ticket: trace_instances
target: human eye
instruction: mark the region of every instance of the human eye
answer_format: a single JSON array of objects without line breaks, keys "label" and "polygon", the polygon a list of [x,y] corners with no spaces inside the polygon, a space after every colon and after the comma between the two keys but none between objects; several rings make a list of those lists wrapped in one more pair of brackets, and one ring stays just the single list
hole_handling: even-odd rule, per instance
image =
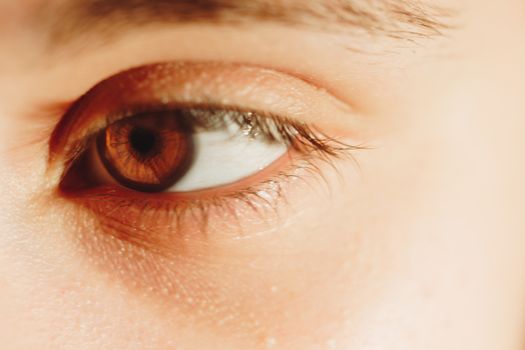
[{"label": "human eye", "polygon": [[352,151],[358,148],[349,144],[342,135],[326,133],[315,121],[318,113],[343,114],[347,112],[340,104],[329,99],[326,92],[287,74],[267,69],[230,64],[180,62],[147,65],[127,70],[103,80],[71,104],[54,130],[50,143],[50,167],[58,175],[57,198],[69,204],[79,226],[76,239],[85,249],[102,254],[119,271],[138,266],[149,266],[146,272],[139,273],[132,283],[171,293],[173,285],[173,272],[169,267],[175,261],[194,259],[200,250],[276,229],[290,215],[300,192],[326,176],[324,165],[334,166],[336,161],[351,158]]},{"label": "human eye", "polygon": [[95,149],[91,151],[91,159],[87,167],[95,172],[85,174],[88,180],[98,178],[100,183],[111,182],[139,192],[173,192],[178,193],[211,190],[239,181],[266,168],[286,154],[286,138],[292,136],[288,130],[278,130],[278,122],[269,118],[262,118],[252,112],[245,112],[233,110],[222,110],[215,107],[205,107],[200,109],[183,107],[165,112],[147,112],[117,122],[105,128],[96,138]]},{"label": "human eye", "polygon": [[73,163],[69,178],[63,181],[62,189],[66,192],[83,187],[113,185],[139,192],[150,192],[187,193],[199,191],[203,193],[235,183],[265,170],[279,160],[283,163],[292,160],[291,152],[301,154],[311,151],[334,153],[342,150],[342,146],[311,129],[306,125],[273,115],[266,115],[262,112],[246,111],[229,107],[184,105],[174,106],[147,107],[143,110],[131,110],[95,133],[87,144],[85,155],[80,155],[79,165]]}]

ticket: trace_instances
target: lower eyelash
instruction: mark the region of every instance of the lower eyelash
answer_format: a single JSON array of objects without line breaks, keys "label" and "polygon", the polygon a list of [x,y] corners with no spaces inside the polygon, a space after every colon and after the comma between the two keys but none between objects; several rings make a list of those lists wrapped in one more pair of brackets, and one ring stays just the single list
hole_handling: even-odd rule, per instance
[{"label": "lower eyelash", "polygon": [[[223,194],[215,195],[202,199],[184,199],[178,200],[174,197],[151,196],[113,187],[96,188],[73,194],[63,194],[74,202],[95,221],[96,228],[100,231],[135,246],[164,255],[172,254],[174,242],[186,241],[190,235],[192,240],[207,239],[209,231],[228,231],[228,239],[246,238],[251,235],[243,229],[243,220],[249,218],[252,228],[255,219],[260,226],[273,227],[270,222],[279,220],[287,202],[287,185],[298,180],[305,184],[310,184],[309,180],[325,181],[319,163],[319,159],[333,166],[334,158],[319,154],[312,154],[297,161],[292,161],[286,169],[253,186]],[[218,227],[225,222],[229,223],[223,227]],[[212,220],[216,216],[222,220]],[[339,157],[347,156],[341,153]]]}]

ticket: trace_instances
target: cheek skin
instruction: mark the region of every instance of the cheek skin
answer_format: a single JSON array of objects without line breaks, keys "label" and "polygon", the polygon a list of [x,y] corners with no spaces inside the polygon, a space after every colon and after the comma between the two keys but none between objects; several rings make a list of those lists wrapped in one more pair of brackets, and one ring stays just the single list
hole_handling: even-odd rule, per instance
[{"label": "cheek skin", "polygon": [[[244,226],[253,228],[245,235],[227,234],[228,226],[212,227],[205,235],[196,232],[172,233],[174,237],[169,246],[169,254],[164,254],[153,247],[138,247],[100,231],[96,225],[74,225],[79,229],[67,233],[72,235],[78,252],[88,266],[94,267],[109,286],[126,290],[132,300],[139,298],[156,310],[161,310],[162,319],[176,329],[188,322],[206,332],[236,339],[255,349],[268,343],[290,344],[309,333],[309,343],[322,343],[331,339],[342,319],[348,318],[339,301],[350,294],[349,302],[358,299],[360,303],[351,309],[357,316],[368,300],[374,299],[374,293],[363,286],[357,288],[358,282],[364,280],[369,270],[352,260],[362,258],[365,251],[370,252],[359,233],[351,231],[350,227],[336,227],[324,224],[312,203],[331,196],[322,189],[311,191],[319,186],[337,187],[340,183],[336,176],[328,177],[322,186],[319,180],[304,180],[319,182],[308,186],[297,184],[285,196],[290,206],[279,210],[283,220],[272,222],[270,231],[266,225],[256,224],[261,218],[249,221],[255,214],[249,211]],[[75,223],[89,222],[82,210],[72,207],[61,211],[70,212]],[[351,177],[355,174],[354,164],[349,163],[341,171]],[[326,211],[336,213],[333,209],[344,202],[338,197]],[[350,277],[353,281],[342,283],[338,280]],[[348,231],[346,237],[341,241],[342,230]],[[340,243],[340,249],[334,249],[334,242]],[[335,301],[332,306],[327,303],[326,299]],[[332,221],[339,226],[341,218]],[[321,320],[324,326],[319,330]]]},{"label": "cheek skin", "polygon": [[[508,267],[511,261],[508,246],[519,247],[521,243],[511,236],[511,227],[503,243],[501,235],[493,235],[482,227],[463,229],[454,226],[450,218],[461,216],[461,208],[451,206],[447,190],[457,179],[457,165],[449,155],[454,154],[460,159],[457,147],[443,149],[442,142],[428,140],[429,128],[449,133],[450,128],[437,128],[442,119],[434,118],[435,124],[423,123],[385,142],[385,147],[358,155],[364,177],[353,176],[355,169],[342,169],[347,186],[330,177],[331,188],[341,189],[326,199],[314,193],[308,201],[328,203],[324,208],[296,205],[298,215],[270,238],[260,237],[249,242],[225,242],[193,249],[199,262],[187,261],[175,267],[195,297],[192,301],[174,301],[174,294],[165,295],[156,288],[150,292],[145,284],[134,289],[117,275],[122,274],[132,281],[139,271],[125,271],[125,265],[109,264],[100,257],[114,258],[118,251],[89,252],[86,245],[70,244],[71,227],[76,227],[79,222],[64,220],[65,207],[57,203],[35,212],[30,205],[5,209],[12,217],[2,216],[2,226],[14,233],[18,242],[10,235],[2,236],[2,276],[12,282],[2,293],[16,312],[10,326],[41,337],[31,343],[33,348],[47,339],[52,344],[74,348],[128,348],[263,349],[268,347],[312,349],[327,348],[405,349],[452,348],[465,338],[465,323],[476,329],[481,321],[495,326],[496,307],[505,300],[514,305],[518,298],[509,296],[502,284],[503,270],[517,277]],[[488,304],[479,299],[479,289],[496,293],[501,303],[487,310]],[[18,178],[28,178],[35,167],[21,172],[9,171]],[[462,208],[475,208],[470,196],[463,196]],[[499,264],[491,270],[481,266],[483,261]],[[422,153],[412,152],[414,145],[426,144]],[[24,199],[11,197],[6,192],[4,198],[13,198],[12,203],[24,203]],[[105,273],[93,268],[93,263],[106,266]],[[10,176],[4,183],[14,185],[16,181]],[[24,251],[28,258],[23,260],[17,252]],[[29,217],[44,218],[30,222]],[[37,242],[30,248],[27,241]],[[24,271],[23,277],[14,271]],[[396,173],[399,167],[406,170]]]}]

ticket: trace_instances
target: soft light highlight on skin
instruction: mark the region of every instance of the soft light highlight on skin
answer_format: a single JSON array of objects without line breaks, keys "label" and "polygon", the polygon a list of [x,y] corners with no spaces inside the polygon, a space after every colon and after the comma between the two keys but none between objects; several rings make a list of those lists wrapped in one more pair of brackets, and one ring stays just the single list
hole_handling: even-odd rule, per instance
[{"label": "soft light highlight on skin", "polygon": [[[67,50],[49,55],[42,23],[19,21],[17,15],[0,46],[0,197],[0,338],[5,349],[268,349],[292,349],[435,350],[440,349],[519,350],[523,348],[525,279],[523,201],[525,87],[525,47],[520,39],[525,33],[524,3],[520,1],[460,0],[462,24],[444,39],[436,37],[417,44],[366,35],[328,35],[296,26],[254,21],[242,27],[195,23],[180,28],[174,23],[135,28],[132,34],[102,38],[93,32],[91,42],[71,42],[83,48],[70,55]],[[268,222],[262,235],[233,240],[226,221],[216,236],[179,238],[172,251],[178,257],[156,260],[99,231],[76,204],[55,196],[56,177],[46,177],[48,140],[61,114],[40,112],[41,106],[74,100],[102,80],[125,69],[162,61],[198,61],[282,69],[320,83],[329,93],[319,97],[321,104],[331,93],[352,107],[347,114],[322,113],[311,120],[329,130],[355,136],[356,130],[373,148],[354,153],[360,168],[349,162],[337,163],[337,170],[323,166],[324,181],[290,186],[292,194],[280,220]],[[34,2],[8,3],[20,13],[35,12]],[[360,54],[342,47],[362,47]],[[450,1],[435,1],[448,9]],[[375,55],[365,54],[373,46]]]}]

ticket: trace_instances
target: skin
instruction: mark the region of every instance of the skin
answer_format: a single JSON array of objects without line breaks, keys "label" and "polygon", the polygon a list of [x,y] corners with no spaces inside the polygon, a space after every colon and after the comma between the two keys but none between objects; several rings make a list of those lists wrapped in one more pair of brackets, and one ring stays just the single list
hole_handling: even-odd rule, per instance
[{"label": "skin", "polygon": [[[525,4],[520,0],[435,1],[457,9],[456,27],[444,36],[412,44],[391,39],[328,34],[274,24],[252,24],[248,30],[200,24],[146,27],[117,38],[108,46],[93,38],[73,45],[61,54],[47,50],[40,34],[28,23],[27,14],[38,1],[0,1],[0,23],[0,252],[0,337],[3,349],[451,349],[522,349],[525,311],[525,222],[524,218],[525,177],[525,66]],[[189,291],[180,298],[175,291],[133,283],[137,276],[130,261],[118,261],[115,250],[101,251],[95,242],[78,240],[80,217],[69,202],[51,195],[59,175],[47,172],[47,141],[61,114],[45,112],[47,104],[74,100],[101,80],[124,69],[153,62],[182,60],[237,62],[294,72],[310,78],[350,107],[345,118],[334,118],[332,113],[301,116],[330,132],[334,129],[349,142],[371,146],[354,154],[359,166],[350,161],[337,161],[336,168],[322,166],[325,182],[313,181],[311,186],[289,185],[289,207],[268,231],[249,221],[248,239],[234,240],[225,228],[196,239],[175,259],[183,284]],[[163,276],[161,272],[148,270],[146,275]]]}]

